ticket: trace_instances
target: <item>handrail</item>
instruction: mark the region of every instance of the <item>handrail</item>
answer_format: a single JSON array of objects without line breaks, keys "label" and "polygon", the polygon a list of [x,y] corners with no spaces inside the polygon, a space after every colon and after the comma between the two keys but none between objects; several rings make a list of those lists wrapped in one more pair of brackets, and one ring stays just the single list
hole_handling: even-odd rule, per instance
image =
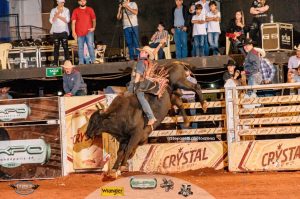
[{"label": "handrail", "polygon": [[273,90],[277,89],[288,88],[300,87],[300,82],[298,83],[289,83],[273,84],[258,85],[248,86],[237,86],[236,88],[237,90],[254,89],[275,89]]}]

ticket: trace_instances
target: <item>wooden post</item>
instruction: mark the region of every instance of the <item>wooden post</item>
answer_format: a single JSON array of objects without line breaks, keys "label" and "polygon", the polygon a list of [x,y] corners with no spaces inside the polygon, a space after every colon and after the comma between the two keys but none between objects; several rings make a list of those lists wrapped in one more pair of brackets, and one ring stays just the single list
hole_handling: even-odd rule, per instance
[{"label": "wooden post", "polygon": [[227,132],[228,156],[229,168],[229,170],[231,170],[230,166],[231,158],[231,144],[235,142],[240,140],[237,134],[237,128],[236,130],[237,125],[236,122],[238,118],[237,109],[236,111],[238,97],[237,96],[236,84],[233,80],[229,79],[226,83],[224,87],[225,87],[225,92],[226,112],[226,120],[227,128],[226,126]]}]

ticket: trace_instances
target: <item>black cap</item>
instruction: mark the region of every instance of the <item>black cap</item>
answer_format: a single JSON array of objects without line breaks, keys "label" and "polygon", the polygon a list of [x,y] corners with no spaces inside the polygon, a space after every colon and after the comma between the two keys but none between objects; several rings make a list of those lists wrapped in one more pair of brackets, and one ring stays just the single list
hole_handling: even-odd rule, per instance
[{"label": "black cap", "polygon": [[251,38],[247,38],[244,42],[244,45],[249,45],[250,44],[254,45],[255,43]]},{"label": "black cap", "polygon": [[233,60],[228,60],[227,64],[224,64],[224,67],[231,66],[236,66],[236,62]]}]

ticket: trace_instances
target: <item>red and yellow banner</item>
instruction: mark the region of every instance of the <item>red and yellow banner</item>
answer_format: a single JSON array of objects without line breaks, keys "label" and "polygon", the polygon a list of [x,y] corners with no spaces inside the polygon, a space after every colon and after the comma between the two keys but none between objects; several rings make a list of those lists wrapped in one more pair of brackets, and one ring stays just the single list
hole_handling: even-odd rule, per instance
[{"label": "red and yellow banner", "polygon": [[222,169],[228,164],[226,163],[227,157],[227,146],[225,142],[196,142],[192,143],[179,143],[157,144],[151,144],[140,146],[138,147],[134,156],[130,161],[129,166],[130,171],[154,172],[165,173],[179,172],[183,171],[194,170],[204,168],[212,168],[217,170]]},{"label": "red and yellow banner", "polygon": [[300,167],[300,139],[282,139],[280,140],[271,140],[249,141],[244,141],[237,143],[232,143],[229,147],[230,152],[229,167],[229,171],[255,171],[278,170],[298,170]]},{"label": "red and yellow banner", "polygon": [[96,105],[99,102],[106,105],[106,100],[104,95],[90,95],[92,96],[74,97],[65,97],[63,101],[65,110],[65,133],[64,133],[67,138],[67,169],[68,173],[76,170],[93,169],[102,169],[109,158],[108,154],[103,150],[101,136],[94,139],[88,139],[85,135],[90,116],[97,110]]}]

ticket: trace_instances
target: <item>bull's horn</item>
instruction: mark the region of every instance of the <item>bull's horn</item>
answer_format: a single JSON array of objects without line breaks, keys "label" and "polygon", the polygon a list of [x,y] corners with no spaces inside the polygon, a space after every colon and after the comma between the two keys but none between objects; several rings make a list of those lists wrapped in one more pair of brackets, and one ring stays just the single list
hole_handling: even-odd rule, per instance
[{"label": "bull's horn", "polygon": [[98,110],[101,110],[101,108],[98,103],[96,104],[95,105]]},{"label": "bull's horn", "polygon": [[100,101],[99,104],[100,105],[102,110],[105,110],[105,107]]}]

